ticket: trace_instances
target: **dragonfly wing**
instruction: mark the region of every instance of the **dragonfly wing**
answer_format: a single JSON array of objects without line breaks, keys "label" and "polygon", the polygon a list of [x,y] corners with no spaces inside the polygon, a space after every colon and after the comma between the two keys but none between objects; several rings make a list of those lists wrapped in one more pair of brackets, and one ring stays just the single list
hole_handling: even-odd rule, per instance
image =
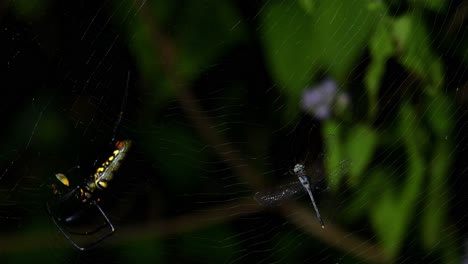
[{"label": "dragonfly wing", "polygon": [[282,185],[271,191],[259,192],[255,194],[254,198],[257,202],[259,204],[263,206],[274,206],[279,205],[285,200],[290,199],[298,193],[304,194],[304,192],[299,192],[303,190],[303,187],[299,181],[288,184]]}]

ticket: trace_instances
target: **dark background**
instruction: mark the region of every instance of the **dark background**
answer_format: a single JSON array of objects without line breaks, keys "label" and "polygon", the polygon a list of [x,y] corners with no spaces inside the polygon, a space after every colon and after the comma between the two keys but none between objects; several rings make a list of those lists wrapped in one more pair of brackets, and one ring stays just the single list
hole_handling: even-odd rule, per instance
[{"label": "dark background", "polygon": [[[467,1],[307,1],[80,1],[2,1],[0,8],[1,117],[3,121],[0,149],[0,260],[4,263],[97,263],[164,263],[388,263],[461,263],[466,253],[466,130],[467,48],[466,27]],[[59,183],[53,175],[59,172],[68,173],[72,187],[81,184],[111,154],[115,140],[131,139],[134,145],[106,191],[99,194],[101,206],[116,227],[116,233],[93,249],[77,252],[58,230],[45,210],[45,203],[54,199],[51,186]],[[253,198],[255,192],[295,180],[288,172],[299,162],[305,163],[314,186],[319,208],[327,226],[322,230],[308,199],[304,198],[272,208],[260,207]],[[328,78],[335,81],[340,92],[348,94],[351,102],[341,112],[335,104],[330,117],[320,118],[300,105],[302,92],[307,87],[320,87],[321,81]],[[353,167],[340,170],[339,162],[349,160]],[[84,236],[82,241],[91,242],[96,237]],[[372,78],[379,80],[375,86],[369,84]]]}]

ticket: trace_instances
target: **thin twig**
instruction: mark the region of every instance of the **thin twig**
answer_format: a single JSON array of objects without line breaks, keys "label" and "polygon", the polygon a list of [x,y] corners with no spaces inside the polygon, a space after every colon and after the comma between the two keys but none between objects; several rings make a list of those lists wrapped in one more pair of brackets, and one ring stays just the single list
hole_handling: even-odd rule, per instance
[{"label": "thin twig", "polygon": [[305,231],[329,245],[339,249],[361,259],[363,259],[367,262],[372,263],[387,263],[388,261],[384,253],[382,248],[367,241],[359,238],[342,229],[337,226],[327,222],[325,229],[322,229],[320,224],[310,209],[296,203],[289,203],[281,207],[284,216],[292,222]]},{"label": "thin twig", "polygon": [[[254,201],[242,203],[237,202],[225,204],[216,207],[208,208],[203,211],[193,213],[169,219],[151,222],[144,224],[136,224],[128,227],[120,226],[116,231],[114,236],[105,241],[106,243],[115,244],[124,244],[133,241],[148,239],[157,239],[201,229],[205,227],[235,219],[243,215],[254,213],[259,211],[259,207]],[[3,233],[0,237],[0,253],[4,254],[18,252],[24,252],[41,248],[51,240],[54,235],[59,235],[58,232],[50,233],[50,228],[48,231],[44,230],[32,233],[30,232],[22,234],[15,233],[9,235]],[[67,243],[60,243],[53,246],[56,248],[68,248],[71,246]]]},{"label": "thin twig", "polygon": [[[183,234],[210,226],[227,222],[240,217],[258,212],[263,209],[252,201],[227,203],[220,206],[208,208],[203,211],[197,212],[159,221],[150,222],[145,224],[119,227],[114,236],[108,239],[106,243],[117,245],[122,245],[136,241],[159,239],[163,239],[171,236]],[[382,249],[345,231],[329,222],[328,222],[324,232],[312,211],[296,203],[290,202],[279,208],[278,212],[286,216],[286,218],[306,232],[318,238],[329,245],[340,249],[368,262],[379,263],[386,263]],[[44,230],[39,232],[31,233],[4,235],[0,236],[0,253],[5,254],[19,252],[24,252],[41,248],[46,244],[53,240],[53,236],[60,236],[57,231],[51,234],[49,228],[48,232]],[[63,248],[70,248],[69,243],[54,243],[54,248],[58,249]]]}]

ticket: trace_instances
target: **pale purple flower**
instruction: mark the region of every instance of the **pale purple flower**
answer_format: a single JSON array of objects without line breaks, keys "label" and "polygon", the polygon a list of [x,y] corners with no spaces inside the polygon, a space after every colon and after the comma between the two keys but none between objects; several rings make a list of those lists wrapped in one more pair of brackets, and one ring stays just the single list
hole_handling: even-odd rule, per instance
[{"label": "pale purple flower", "polygon": [[[317,119],[322,120],[330,118],[334,110],[340,112],[347,108],[350,102],[350,99],[347,93],[342,92],[338,92],[338,86],[335,80],[331,79],[326,79],[315,85],[307,88],[303,91],[301,103],[301,107],[305,112],[310,114],[317,118]],[[334,109],[335,105],[338,109]]]},{"label": "pale purple flower", "polygon": [[304,111],[313,115],[318,119],[322,120],[330,117],[331,113],[331,108],[336,96],[337,92],[337,84],[335,80],[330,79],[326,79],[317,85],[304,89],[302,97],[301,106]]}]

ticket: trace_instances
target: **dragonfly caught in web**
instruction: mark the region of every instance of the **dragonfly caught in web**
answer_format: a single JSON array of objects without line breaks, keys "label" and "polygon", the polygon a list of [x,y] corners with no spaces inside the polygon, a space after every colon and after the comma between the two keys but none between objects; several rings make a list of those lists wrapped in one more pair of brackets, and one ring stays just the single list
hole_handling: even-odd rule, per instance
[{"label": "dragonfly caught in web", "polygon": [[[294,166],[293,173],[299,180],[288,184],[282,185],[278,187],[273,191],[265,192],[257,192],[254,197],[258,204],[265,206],[273,206],[281,204],[284,201],[290,199],[299,195],[304,195],[305,191],[309,196],[315,211],[318,219],[323,229],[325,225],[315,201],[313,194],[313,190],[316,185],[312,186],[308,178],[303,164],[298,163]],[[340,169],[332,174],[344,174],[348,171],[349,165],[349,161],[345,160],[340,163]]]}]

